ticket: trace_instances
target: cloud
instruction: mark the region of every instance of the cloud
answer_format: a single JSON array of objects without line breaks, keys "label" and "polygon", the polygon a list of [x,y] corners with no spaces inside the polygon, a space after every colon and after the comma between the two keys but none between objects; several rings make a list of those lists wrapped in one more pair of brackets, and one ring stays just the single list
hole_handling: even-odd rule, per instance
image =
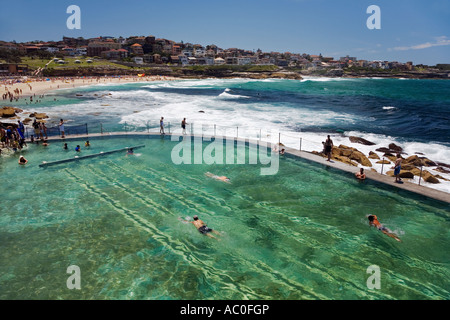
[{"label": "cloud", "polygon": [[395,47],[391,49],[389,49],[389,51],[393,50],[396,51],[417,50],[425,49],[427,48],[439,46],[445,46],[450,45],[450,39],[449,39],[445,36],[441,36],[439,37],[435,37],[435,42],[427,42],[422,44],[411,46]]}]

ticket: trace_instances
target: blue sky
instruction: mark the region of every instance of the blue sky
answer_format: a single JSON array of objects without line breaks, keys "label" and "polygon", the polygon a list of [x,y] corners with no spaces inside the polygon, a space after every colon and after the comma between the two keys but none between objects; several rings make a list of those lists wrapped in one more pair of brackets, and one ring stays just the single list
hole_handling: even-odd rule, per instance
[{"label": "blue sky", "polygon": [[[0,40],[21,42],[35,40],[61,40],[62,36],[79,37],[151,35],[176,41],[196,43],[204,45],[215,44],[223,48],[237,47],[242,49],[317,54],[338,58],[347,55],[369,60],[412,61],[416,64],[450,63],[450,0],[444,0],[275,0],[229,0],[225,1],[209,0],[173,0],[169,1],[139,0],[116,1],[90,0],[61,0],[57,1],[15,0],[1,6],[6,9],[0,16]],[[78,5],[81,10],[81,30],[69,30],[66,26],[67,15],[66,10],[69,5]],[[370,15],[365,12],[370,5],[378,5],[381,10],[381,30],[369,30],[365,24]]]}]

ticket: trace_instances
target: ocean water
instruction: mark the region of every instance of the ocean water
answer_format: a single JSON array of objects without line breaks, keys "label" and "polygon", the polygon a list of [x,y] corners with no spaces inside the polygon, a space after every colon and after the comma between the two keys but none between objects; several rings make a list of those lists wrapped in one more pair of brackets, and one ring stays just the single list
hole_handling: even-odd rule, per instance
[{"label": "ocean water", "polygon": [[[30,163],[20,167],[12,157],[0,157],[0,175],[5,183],[0,210],[0,299],[89,299],[216,300],[233,299],[295,300],[346,299],[376,300],[381,299],[419,300],[426,299],[447,300],[450,294],[449,223],[449,205],[370,181],[359,182],[352,175],[300,159],[281,157],[278,175],[260,176],[261,165],[173,165],[170,153],[178,143],[166,138],[137,136],[91,138],[91,148],[83,148],[84,140],[66,140],[70,149],[62,150],[63,141],[51,141],[48,147],[32,145],[23,153]],[[42,168],[38,166],[42,162],[75,157],[75,145],[82,145],[82,156],[144,144],[134,156],[118,153]],[[178,218],[191,219],[196,213],[210,227],[222,233],[220,242],[201,235],[192,225],[181,222]],[[401,243],[368,226],[367,214],[377,214],[381,222],[401,238]],[[369,289],[367,268],[375,265],[380,268],[381,286],[379,290]],[[68,266],[80,267],[80,290],[67,288]],[[207,177],[206,172],[230,177],[231,185]]]},{"label": "ocean water", "polygon": [[[312,78],[302,80],[283,80],[219,79],[167,81],[109,85],[104,84],[57,91],[46,96],[39,105],[19,105],[27,111],[41,111],[50,115],[49,126],[56,125],[60,118],[68,119],[68,125],[88,123],[90,132],[98,132],[159,130],[159,118],[164,116],[167,130],[179,129],[181,120],[186,117],[189,125],[188,130],[201,130],[206,133],[222,135],[255,137],[274,142],[280,141],[287,146],[308,151],[321,151],[323,142],[329,133],[336,145],[342,144],[356,148],[366,154],[393,143],[402,146],[407,156],[420,153],[434,161],[450,164],[450,82],[443,80]],[[374,147],[351,143],[347,136],[358,136],[374,142]],[[450,192],[450,183],[442,179],[440,184],[434,185],[422,182],[426,186]],[[450,180],[450,175],[427,169]],[[382,166],[373,162],[373,168],[380,172]]]}]

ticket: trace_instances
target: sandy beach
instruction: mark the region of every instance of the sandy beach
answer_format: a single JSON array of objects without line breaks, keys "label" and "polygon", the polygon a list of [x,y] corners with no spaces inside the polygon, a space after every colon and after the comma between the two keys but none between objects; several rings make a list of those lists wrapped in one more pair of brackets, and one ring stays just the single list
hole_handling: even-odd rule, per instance
[{"label": "sandy beach", "polygon": [[[50,91],[59,89],[72,88],[90,85],[112,83],[127,83],[134,82],[159,81],[176,80],[176,78],[159,76],[116,76],[112,77],[68,77],[46,78],[26,78],[26,80],[21,79],[19,80],[4,80],[0,81],[1,86],[0,91],[0,95],[10,92],[14,94],[14,97],[20,98],[27,98],[31,95],[42,95]],[[18,96],[13,91],[17,89],[19,92]],[[8,100],[3,100],[4,104],[10,101]]]}]

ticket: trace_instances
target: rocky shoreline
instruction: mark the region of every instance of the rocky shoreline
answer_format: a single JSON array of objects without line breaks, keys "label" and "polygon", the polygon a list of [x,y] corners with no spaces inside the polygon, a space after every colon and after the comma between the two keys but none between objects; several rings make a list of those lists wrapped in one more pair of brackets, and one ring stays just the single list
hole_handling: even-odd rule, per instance
[{"label": "rocky shoreline", "polygon": [[[342,144],[338,146],[333,146],[331,159],[337,161],[356,167],[362,166],[376,172],[373,168],[373,162],[379,164],[386,165],[388,170],[385,174],[394,177],[393,165],[396,159],[396,155],[400,154],[402,158],[402,169],[399,176],[405,179],[414,179],[414,177],[420,177],[422,180],[432,184],[438,184],[442,181],[450,181],[450,180],[438,174],[433,174],[428,170],[432,170],[446,174],[450,174],[450,165],[445,163],[433,161],[417,153],[409,156],[405,153],[401,147],[392,143],[387,147],[382,147],[369,152],[367,156],[357,149]],[[349,137],[349,142],[363,144],[367,146],[375,145],[376,144],[362,138],[356,137]],[[327,155],[323,151],[313,151],[311,153],[327,158]]]},{"label": "rocky shoreline", "polygon": [[175,77],[181,79],[194,79],[217,78],[223,79],[234,78],[266,79],[271,78],[302,80],[304,76],[347,78],[395,78],[418,79],[450,79],[450,71],[399,71],[395,72],[391,70],[381,71],[357,71],[342,69],[328,69],[306,70],[289,67],[265,66],[255,66],[256,70],[252,70],[249,66],[240,66],[230,65],[229,67],[217,66],[198,66],[198,68],[168,66],[138,65],[134,65],[134,70],[106,67],[102,67],[53,69],[45,76],[54,77],[106,76],[131,75],[142,73],[153,76],[162,76]]}]

